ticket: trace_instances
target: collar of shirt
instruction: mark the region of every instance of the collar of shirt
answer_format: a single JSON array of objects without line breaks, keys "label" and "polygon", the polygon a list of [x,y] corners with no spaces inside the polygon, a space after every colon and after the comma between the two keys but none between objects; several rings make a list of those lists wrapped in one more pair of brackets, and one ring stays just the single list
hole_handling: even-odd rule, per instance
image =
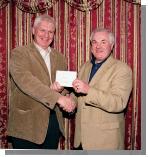
[{"label": "collar of shirt", "polygon": [[100,67],[106,60],[106,59],[103,61],[99,63],[96,63],[95,58],[92,54],[91,64],[92,62],[93,66],[99,66]]},{"label": "collar of shirt", "polygon": [[49,47],[45,50],[39,46],[39,45],[34,42],[35,46],[38,50],[42,57],[47,67],[49,73],[50,81],[52,84],[51,73],[51,69],[50,56],[51,48]]},{"label": "collar of shirt", "polygon": [[34,44],[37,49],[40,53],[43,59],[45,60],[46,56],[47,58],[48,52],[50,55],[51,50],[50,45],[46,50],[41,47],[36,43],[34,41]]},{"label": "collar of shirt", "polygon": [[101,62],[97,63],[95,58],[93,54],[92,55],[91,61],[90,61],[93,65],[94,66],[100,66],[101,65],[110,57],[111,53],[110,54],[106,59]]}]

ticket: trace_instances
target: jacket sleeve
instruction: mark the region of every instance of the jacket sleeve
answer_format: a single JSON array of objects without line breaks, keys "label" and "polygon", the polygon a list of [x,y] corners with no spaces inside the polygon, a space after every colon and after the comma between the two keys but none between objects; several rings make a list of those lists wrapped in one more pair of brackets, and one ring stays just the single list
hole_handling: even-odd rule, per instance
[{"label": "jacket sleeve", "polygon": [[16,49],[12,52],[10,62],[10,74],[11,78],[19,90],[33,99],[39,102],[52,109],[54,108],[57,101],[61,94],[52,90],[35,76],[32,73],[30,69],[30,65],[29,60],[32,58],[29,58],[29,54],[23,51],[25,51],[26,50],[20,51],[20,49]]},{"label": "jacket sleeve", "polygon": [[104,91],[103,86],[100,88],[91,87],[88,92],[84,99],[86,105],[91,105],[99,108],[108,112],[120,112],[124,110],[127,104],[132,87],[132,72],[130,68],[126,65],[127,66],[121,66],[115,73],[115,75],[112,80],[109,84],[109,89]]}]

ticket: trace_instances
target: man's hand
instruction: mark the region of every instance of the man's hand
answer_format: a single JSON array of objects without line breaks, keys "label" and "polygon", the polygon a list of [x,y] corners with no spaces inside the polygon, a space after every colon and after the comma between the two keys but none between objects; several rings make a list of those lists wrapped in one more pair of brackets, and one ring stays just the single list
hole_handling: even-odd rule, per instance
[{"label": "man's hand", "polygon": [[77,79],[75,79],[72,84],[74,89],[77,93],[80,93],[87,94],[90,87],[89,86],[89,85],[81,80]]},{"label": "man's hand", "polygon": [[57,82],[54,82],[54,83],[50,85],[50,89],[51,89],[58,92],[62,92],[64,88],[65,87],[59,86],[61,85]]},{"label": "man's hand", "polygon": [[61,96],[58,100],[57,102],[61,108],[67,112],[73,112],[76,107],[76,105],[72,99],[71,97],[67,96]]}]

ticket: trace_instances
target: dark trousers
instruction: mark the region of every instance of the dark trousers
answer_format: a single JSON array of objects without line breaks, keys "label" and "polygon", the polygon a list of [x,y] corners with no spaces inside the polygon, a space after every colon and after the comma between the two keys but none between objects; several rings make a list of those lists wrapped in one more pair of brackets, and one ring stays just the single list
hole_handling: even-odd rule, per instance
[{"label": "dark trousers", "polygon": [[83,150],[83,148],[81,144],[77,147],[74,147],[73,150]]},{"label": "dark trousers", "polygon": [[36,144],[26,140],[13,137],[11,137],[12,143],[13,148],[16,149],[57,149],[58,147],[59,139],[61,135],[61,133],[59,129],[59,126],[55,111],[51,111],[48,127],[47,133],[44,143],[39,145],[40,144]]}]

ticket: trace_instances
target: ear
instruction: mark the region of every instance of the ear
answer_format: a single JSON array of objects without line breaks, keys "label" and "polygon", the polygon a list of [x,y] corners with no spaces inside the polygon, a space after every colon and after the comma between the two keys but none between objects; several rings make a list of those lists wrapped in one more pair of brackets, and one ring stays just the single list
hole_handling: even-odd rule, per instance
[{"label": "ear", "polygon": [[114,45],[115,44],[111,44],[111,51],[113,49]]}]

